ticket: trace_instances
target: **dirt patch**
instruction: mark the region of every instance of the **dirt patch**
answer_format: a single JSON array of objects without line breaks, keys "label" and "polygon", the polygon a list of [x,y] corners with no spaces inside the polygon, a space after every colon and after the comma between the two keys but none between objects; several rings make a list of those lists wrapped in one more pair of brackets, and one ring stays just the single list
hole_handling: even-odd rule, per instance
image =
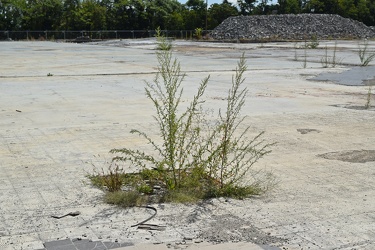
[{"label": "dirt patch", "polygon": [[287,240],[269,235],[252,226],[252,223],[239,218],[230,214],[226,215],[215,215],[211,216],[212,221],[209,228],[203,230],[199,237],[209,242],[217,243],[228,242],[236,242],[245,241],[250,242],[261,245],[266,244],[274,245],[276,244],[285,242]]},{"label": "dirt patch", "polygon": [[338,160],[346,162],[357,163],[364,163],[368,162],[375,161],[375,150],[349,150],[351,151],[346,151],[332,152],[324,154],[318,155],[320,157],[331,160]]}]

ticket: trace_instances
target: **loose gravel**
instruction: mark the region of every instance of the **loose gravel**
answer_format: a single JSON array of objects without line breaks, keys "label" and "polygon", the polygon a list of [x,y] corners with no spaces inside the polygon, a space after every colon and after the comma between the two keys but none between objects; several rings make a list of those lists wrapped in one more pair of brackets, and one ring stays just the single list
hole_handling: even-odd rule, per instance
[{"label": "loose gravel", "polygon": [[314,38],[321,39],[354,39],[375,38],[375,30],[371,27],[369,27],[362,23],[348,18],[344,18],[338,15],[326,14],[289,14],[285,15],[265,15],[243,16],[230,17],[223,21],[219,26],[214,29],[210,35],[213,39],[220,40],[251,40],[255,41],[260,40],[302,40]]}]

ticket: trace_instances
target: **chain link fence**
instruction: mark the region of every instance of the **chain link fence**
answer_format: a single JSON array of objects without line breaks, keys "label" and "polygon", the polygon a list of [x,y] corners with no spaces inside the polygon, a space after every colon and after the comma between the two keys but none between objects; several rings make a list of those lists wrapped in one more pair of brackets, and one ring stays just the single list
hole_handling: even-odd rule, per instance
[{"label": "chain link fence", "polygon": [[[128,39],[147,38],[155,36],[155,30],[109,30],[87,31],[84,30],[80,31],[15,31],[8,31],[0,30],[0,40],[42,40],[52,40],[79,41],[99,40],[110,39]],[[184,39],[189,40],[194,39],[196,35],[194,30],[162,30],[162,34],[167,37],[178,39]],[[202,36],[206,35],[211,31],[202,31]]]}]

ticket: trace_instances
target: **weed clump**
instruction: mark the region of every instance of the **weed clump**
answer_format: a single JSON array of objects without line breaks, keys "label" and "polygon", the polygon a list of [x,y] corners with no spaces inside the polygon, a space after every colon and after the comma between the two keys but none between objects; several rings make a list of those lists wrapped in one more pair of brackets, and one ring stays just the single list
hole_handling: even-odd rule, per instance
[{"label": "weed clump", "polygon": [[342,60],[343,59],[337,58],[336,53],[337,55],[337,42],[336,40],[333,51],[333,55],[332,56],[328,56],[328,49],[326,45],[325,48],[325,54],[321,59],[321,63],[323,67],[323,68],[327,68],[331,67],[334,68],[339,64],[340,64]]},{"label": "weed clump", "polygon": [[319,45],[319,43],[318,39],[316,35],[312,35],[310,40],[308,41],[305,40],[305,44],[304,44],[303,48],[308,49],[317,49]]},{"label": "weed clump", "polygon": [[358,54],[361,64],[361,66],[368,66],[375,58],[375,52],[368,51],[368,42],[366,39],[361,47],[360,43],[358,46]]},{"label": "weed clump", "polygon": [[181,111],[180,104],[183,91],[182,85],[185,75],[181,73],[180,64],[177,60],[172,58],[172,53],[167,50],[161,50],[157,52],[158,66],[158,73],[153,82],[146,82],[145,92],[155,109],[155,119],[159,130],[160,140],[155,140],[145,132],[134,128],[130,133],[140,136],[147,143],[153,147],[153,153],[130,148],[120,148],[109,150],[113,155],[112,164],[128,164],[137,168],[138,172],[128,173],[119,168],[113,168],[109,173],[110,177],[103,175],[90,176],[95,185],[100,184],[110,192],[105,195],[108,203],[124,206],[135,206],[143,203],[160,202],[176,202],[189,203],[204,199],[216,197],[223,197],[243,198],[264,193],[270,186],[272,177],[268,176],[263,180],[250,183],[244,182],[252,167],[258,160],[270,152],[269,148],[272,144],[265,142],[262,138],[263,132],[252,138],[247,137],[250,127],[242,125],[245,118],[240,115],[248,90],[242,87],[244,80],[243,74],[248,69],[243,55],[239,61],[226,100],[226,109],[218,112],[217,118],[213,119],[207,118],[203,105],[205,101],[203,97],[209,80],[209,76],[202,80],[195,95],[185,110]]}]

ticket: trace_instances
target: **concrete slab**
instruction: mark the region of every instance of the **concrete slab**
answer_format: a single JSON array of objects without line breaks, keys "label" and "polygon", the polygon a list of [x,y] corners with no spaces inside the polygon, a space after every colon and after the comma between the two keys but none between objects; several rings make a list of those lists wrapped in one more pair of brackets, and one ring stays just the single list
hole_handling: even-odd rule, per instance
[{"label": "concrete slab", "polygon": [[[126,146],[147,148],[144,142],[128,133],[134,127],[156,136],[157,130],[152,117],[153,110],[144,94],[144,80],[151,81],[156,71],[155,43],[151,40],[133,42],[123,40],[100,44],[69,44],[50,42],[0,42],[0,49],[0,191],[0,249],[43,249],[45,243],[79,238],[87,242],[100,242],[108,249],[104,243],[135,244],[124,249],[140,248],[142,243],[162,248],[211,247],[206,241],[238,242],[234,245],[216,245],[214,249],[240,248],[242,243],[245,249],[275,247],[285,249],[373,249],[375,245],[375,181],[375,162],[356,163],[322,158],[318,155],[333,152],[346,152],[357,150],[374,150],[375,108],[361,109],[366,102],[368,86],[342,86],[329,81],[317,82],[308,80],[322,73],[341,73],[360,63],[357,55],[358,41],[338,41],[336,47],[341,63],[334,68],[324,68],[321,63],[326,44],[331,54],[336,43],[329,41],[320,41],[320,49],[306,51],[306,67],[304,67],[305,53],[300,44],[286,43],[246,44],[221,44],[175,41],[174,54],[181,62],[182,70],[186,72],[184,102],[193,95],[201,79],[210,74],[211,78],[206,95],[207,107],[216,110],[222,106],[238,57],[245,52],[249,69],[246,73],[246,82],[249,92],[243,114],[248,116],[244,121],[252,127],[249,136],[265,130],[265,140],[276,143],[272,153],[258,163],[253,170],[265,169],[274,172],[279,184],[265,196],[246,200],[216,199],[195,205],[157,204],[158,214],[151,223],[167,226],[165,231],[141,230],[130,226],[148,217],[148,211],[140,208],[120,209],[103,203],[101,199],[103,193],[89,185],[86,175],[93,172],[93,165],[99,171],[111,157],[107,152],[111,149]],[[80,216],[55,219],[50,216],[80,211]],[[185,239],[191,239],[191,246]]]}]

